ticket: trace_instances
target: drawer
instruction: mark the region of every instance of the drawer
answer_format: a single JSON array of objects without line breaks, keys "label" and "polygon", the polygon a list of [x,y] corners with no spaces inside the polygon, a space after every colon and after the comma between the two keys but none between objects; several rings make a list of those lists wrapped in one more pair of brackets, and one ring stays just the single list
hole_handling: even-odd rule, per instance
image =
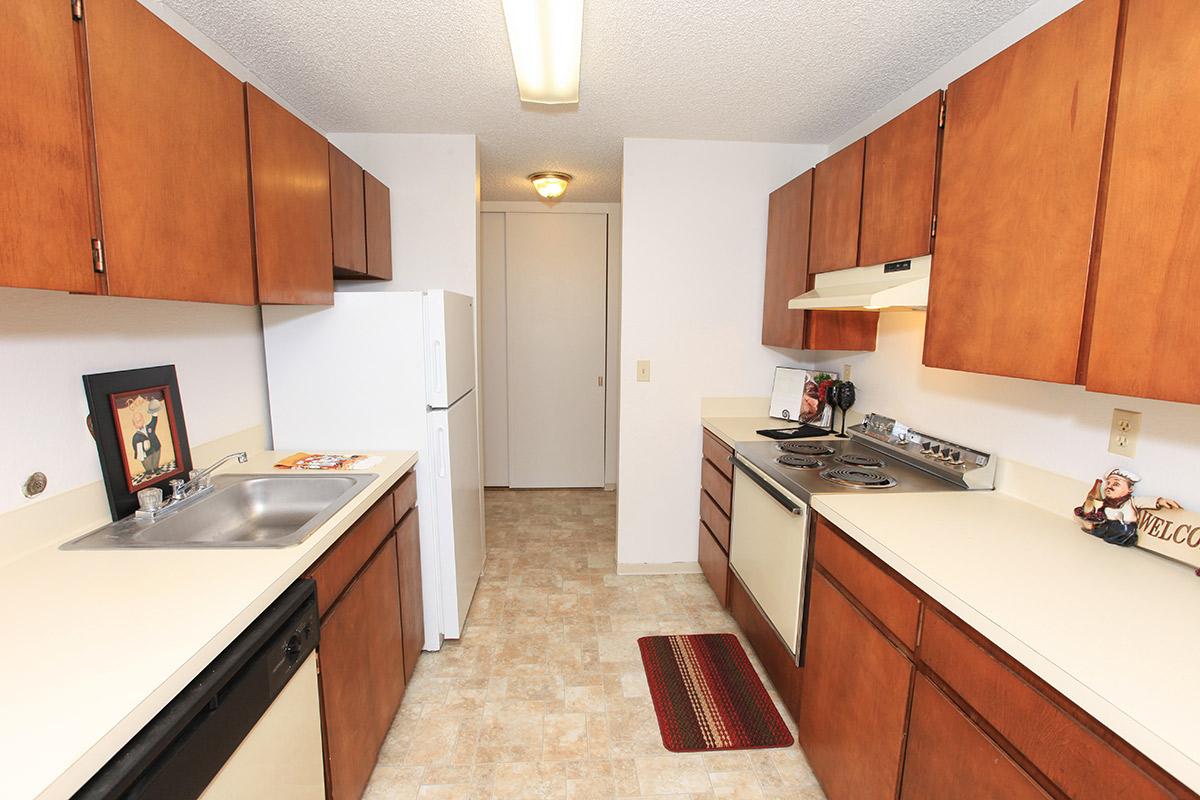
[{"label": "drawer", "polygon": [[939,614],[926,614],[919,656],[958,695],[1056,785],[1074,800],[1096,800],[1119,797],[1125,800],[1163,799],[1174,796],[1113,748]]},{"label": "drawer", "polygon": [[710,495],[717,505],[728,517],[731,513],[732,493],[732,479],[719,471],[717,467],[707,460],[702,460],[701,487]]},{"label": "drawer", "polygon": [[711,462],[727,477],[732,479],[733,467],[731,460],[732,450],[713,434],[704,429],[703,436],[703,457]]},{"label": "drawer", "polygon": [[410,470],[400,481],[391,494],[393,505],[393,524],[398,524],[415,505],[417,501],[416,478],[415,470]]},{"label": "drawer", "polygon": [[699,542],[698,559],[700,567],[722,606],[728,607],[728,558],[710,531],[703,522],[699,522]]},{"label": "drawer", "polygon": [[700,494],[700,518],[707,527],[712,535],[724,550],[728,553],[730,534],[730,518],[717,504],[707,492],[702,490]]},{"label": "drawer", "polygon": [[317,598],[319,611],[323,616],[334,603],[393,528],[393,503],[390,495],[385,495],[346,532],[337,541],[307,574],[317,582]]},{"label": "drawer", "polygon": [[815,560],[892,633],[911,650],[916,649],[920,602],[916,596],[877,566],[845,540],[842,534],[822,517],[816,517]]}]

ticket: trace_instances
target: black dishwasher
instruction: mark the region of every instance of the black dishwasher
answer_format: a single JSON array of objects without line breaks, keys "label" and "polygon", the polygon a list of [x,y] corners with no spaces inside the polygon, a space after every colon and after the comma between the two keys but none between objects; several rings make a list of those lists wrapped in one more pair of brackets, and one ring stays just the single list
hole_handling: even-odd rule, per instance
[{"label": "black dishwasher", "polygon": [[317,646],[320,631],[314,580],[301,580],[291,586],[92,778],[73,796],[79,800],[96,800],[112,798],[147,800],[192,800],[198,798]]}]

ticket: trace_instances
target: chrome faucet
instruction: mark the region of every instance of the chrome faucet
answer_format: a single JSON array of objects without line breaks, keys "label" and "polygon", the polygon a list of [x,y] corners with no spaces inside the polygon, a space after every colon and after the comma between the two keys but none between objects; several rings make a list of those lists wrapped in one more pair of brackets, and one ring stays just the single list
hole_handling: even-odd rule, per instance
[{"label": "chrome faucet", "polygon": [[169,482],[172,492],[172,501],[179,501],[198,491],[211,487],[211,474],[217,469],[231,459],[235,459],[240,463],[245,463],[247,459],[247,453],[243,451],[227,455],[204,470],[192,470],[189,474],[189,480],[185,482],[180,479],[173,480]]},{"label": "chrome faucet", "polygon": [[153,521],[176,510],[209,491],[212,487],[211,475],[217,469],[231,459],[235,459],[240,463],[247,462],[247,453],[243,451],[225,456],[215,463],[203,470],[191,470],[188,480],[175,479],[168,482],[171,492],[169,498],[163,503],[161,490],[156,488],[146,489],[138,493],[139,507],[134,514],[137,519]]}]

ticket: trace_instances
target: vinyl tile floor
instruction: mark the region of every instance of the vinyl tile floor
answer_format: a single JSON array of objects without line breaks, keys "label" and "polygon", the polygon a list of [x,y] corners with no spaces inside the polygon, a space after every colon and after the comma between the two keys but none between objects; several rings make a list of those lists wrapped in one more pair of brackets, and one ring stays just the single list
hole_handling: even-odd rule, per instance
[{"label": "vinyl tile floor", "polygon": [[[799,747],[678,755],[663,748],[636,641],[642,635],[739,631],[701,575],[625,576],[616,575],[615,493],[596,490],[487,490],[485,499],[488,557],[461,639],[420,658],[365,795],[370,800],[425,798],[531,799],[536,798],[784,798],[791,800],[823,800],[822,793]],[[794,735],[796,729],[744,637],[741,641]]]}]

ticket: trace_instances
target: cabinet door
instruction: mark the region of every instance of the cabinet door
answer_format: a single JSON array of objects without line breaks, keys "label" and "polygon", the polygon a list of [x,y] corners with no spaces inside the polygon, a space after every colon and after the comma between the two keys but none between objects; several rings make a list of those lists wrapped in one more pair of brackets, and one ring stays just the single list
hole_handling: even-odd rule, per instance
[{"label": "cabinet door", "polygon": [[364,182],[364,169],[334,146],[329,144],[329,175],[332,219],[333,251],[333,263],[336,276],[363,277],[367,275],[367,257]]},{"label": "cabinet door", "polygon": [[808,290],[809,239],[813,174],[812,168],[769,195],[762,335],[762,345],[800,349],[804,347],[805,311],[787,309],[788,301]]},{"label": "cabinet door", "polygon": [[926,366],[1068,383],[1076,381],[1117,25],[1118,0],[1087,0],[952,83],[947,91],[939,189],[937,246],[933,262],[924,355]]},{"label": "cabinet door", "polygon": [[1086,384],[1091,391],[1200,403],[1200,374],[1192,367],[1200,356],[1200,269],[1200,195],[1197,191],[1200,159],[1196,130],[1200,125],[1200,50],[1196,43],[1200,25],[1200,3],[1140,0],[1128,6],[1102,229]]},{"label": "cabinet door", "polygon": [[258,295],[262,304],[331,304],[333,299],[331,212],[330,207],[328,148],[325,138],[252,85],[245,84],[250,156]]},{"label": "cabinet door", "polygon": [[806,325],[805,349],[820,350],[872,351],[876,349],[879,312],[871,311],[815,311],[809,313]]},{"label": "cabinet door", "polygon": [[915,682],[901,796],[901,800],[957,800],[968,797],[974,800],[1043,800],[1049,796],[924,676],[918,675]]},{"label": "cabinet door", "polygon": [[92,267],[91,246],[94,230],[91,179],[92,166],[83,101],[84,84],[76,54],[76,26],[67,3],[10,2],[0,9],[0,70],[6,78],[0,86],[0,143],[0,264],[0,285],[82,292],[96,292],[96,276]]},{"label": "cabinet door", "polygon": [[812,224],[809,269],[813,274],[857,266],[863,184],[864,140],[860,140],[820,162],[814,169],[812,211]]},{"label": "cabinet door", "polygon": [[364,195],[366,230],[366,259],[368,276],[380,280],[392,280],[392,254],[390,192],[388,187],[372,175],[364,171]]},{"label": "cabinet door", "polygon": [[728,607],[728,557],[706,525],[702,520],[699,524],[698,557],[699,565],[722,607]]},{"label": "cabinet door", "polygon": [[939,118],[943,94],[939,90],[866,137],[859,264],[866,266],[930,254],[934,195],[939,141]]},{"label": "cabinet door", "polygon": [[160,20],[137,0],[86,0],[85,16],[103,231],[110,295],[253,305],[256,301],[244,101],[241,82]]},{"label": "cabinet door", "polygon": [[418,510],[414,508],[402,521],[396,532],[404,669],[406,681],[411,678],[425,641],[419,533]]},{"label": "cabinet door", "polygon": [[805,669],[798,722],[798,739],[829,800],[889,800],[896,795],[904,746],[906,714],[914,665],[818,571],[813,571],[810,589]]},{"label": "cabinet door", "polygon": [[322,701],[331,800],[356,800],[362,795],[376,762],[377,756],[404,693],[404,676],[396,544],[395,536],[388,537],[323,622],[319,647]]}]

